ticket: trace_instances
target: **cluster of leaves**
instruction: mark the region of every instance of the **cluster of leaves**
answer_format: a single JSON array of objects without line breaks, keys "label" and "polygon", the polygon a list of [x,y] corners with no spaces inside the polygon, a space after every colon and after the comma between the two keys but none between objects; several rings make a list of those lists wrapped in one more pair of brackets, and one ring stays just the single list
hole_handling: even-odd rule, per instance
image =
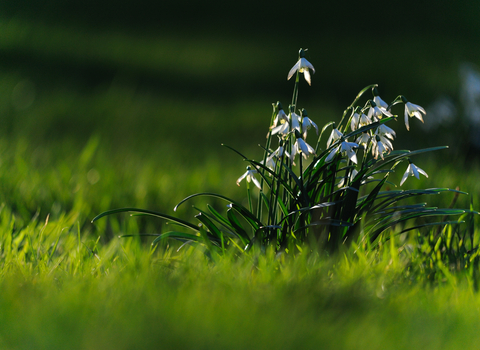
[{"label": "cluster of leaves", "polygon": [[[408,166],[400,185],[410,176],[429,175],[412,163],[410,157],[418,154],[443,149],[447,147],[436,147],[412,151],[408,150],[394,150],[393,141],[397,134],[385,124],[397,117],[390,112],[393,106],[400,103],[405,105],[405,124],[409,130],[409,118],[415,117],[423,122],[424,108],[409,102],[402,94],[388,105],[379,97],[377,86],[372,84],[361,90],[352,103],[344,112],[339,123],[329,122],[320,130],[308,116],[306,110],[297,108],[300,73],[304,74],[306,81],[311,85],[311,73],[315,73],[314,66],[305,59],[305,51],[301,49],[298,61],[288,74],[288,80],[296,74],[292,101],[287,115],[280,102],[274,103],[263,159],[257,162],[232,149],[249,163],[246,173],[237,180],[237,184],[246,179],[248,205],[214,193],[197,193],[182,200],[176,207],[197,196],[212,196],[228,202],[226,213],[221,213],[210,205],[204,210],[198,209],[197,223],[192,223],[166,214],[135,208],[124,208],[107,211],[97,216],[94,221],[106,215],[123,212],[132,212],[136,215],[150,215],[164,219],[189,230],[174,230],[155,235],[154,244],[163,239],[172,238],[187,244],[195,244],[209,251],[225,252],[229,245],[244,251],[258,244],[262,249],[271,246],[278,250],[289,250],[293,245],[301,249],[301,243],[308,242],[318,244],[327,251],[334,252],[343,244],[348,244],[352,242],[375,245],[386,231],[394,227],[400,233],[427,226],[437,225],[441,227],[462,222],[459,218],[448,221],[449,216],[459,216],[469,213],[477,213],[472,210],[430,207],[426,203],[410,204],[406,200],[420,196],[448,192],[464,193],[446,188],[399,190],[384,190],[386,184],[397,186],[388,181],[388,177],[400,163],[408,162]],[[308,144],[307,139],[309,130],[316,130],[318,137],[315,148]],[[361,106],[360,102],[370,90],[374,96]],[[440,217],[438,221],[430,222],[418,220],[427,217]],[[322,137],[326,131],[332,129],[326,144]],[[252,182],[259,190],[258,196],[254,197]],[[278,140],[277,148],[271,147]],[[416,223],[407,225],[407,220]]]}]

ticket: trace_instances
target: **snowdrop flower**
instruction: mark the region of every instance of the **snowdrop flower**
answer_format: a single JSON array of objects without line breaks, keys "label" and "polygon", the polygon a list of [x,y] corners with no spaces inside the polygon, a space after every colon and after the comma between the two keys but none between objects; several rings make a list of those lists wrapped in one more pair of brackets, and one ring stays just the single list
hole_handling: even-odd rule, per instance
[{"label": "snowdrop flower", "polygon": [[312,126],[315,128],[317,135],[319,134],[319,130],[317,125],[309,118],[308,117],[307,111],[304,109],[302,109],[301,114],[303,118],[302,120],[302,124],[303,136],[305,140],[307,136],[307,130],[309,130]]},{"label": "snowdrop flower", "polygon": [[374,86],[372,89],[373,98],[373,102],[375,102],[378,107],[388,110],[388,103],[387,103],[378,96],[378,91],[377,86]]},{"label": "snowdrop flower", "polygon": [[393,140],[396,135],[394,130],[388,127],[384,124],[381,124],[377,129],[375,133],[376,137],[378,135],[382,144],[386,146],[386,148],[390,150],[391,151],[393,150],[393,146],[390,140],[394,141]]},{"label": "snowdrop flower", "polygon": [[289,80],[297,71],[304,74],[305,79],[310,86],[311,84],[311,78],[309,70],[311,70],[313,74],[314,72],[315,74],[315,70],[313,66],[309,61],[305,59],[305,51],[302,49],[300,49],[299,54],[299,59],[296,64],[292,67],[288,74],[287,80]]},{"label": "snowdrop flower", "polygon": [[300,122],[302,118],[293,111],[293,107],[291,107],[291,109],[290,113],[288,117],[291,125],[291,131],[296,130],[299,132],[301,132]]},{"label": "snowdrop flower", "polygon": [[334,148],[330,153],[325,160],[325,162],[330,162],[338,152],[343,153],[345,153],[348,158],[354,163],[357,164],[357,159],[355,151],[352,149],[357,148],[360,146],[356,143],[350,142],[345,141],[342,141],[340,145]]},{"label": "snowdrop flower", "polygon": [[372,92],[374,96],[374,100],[373,100],[377,106],[386,110],[388,110],[388,104],[382,99],[379,96],[377,87],[376,86],[372,88]]},{"label": "snowdrop flower", "polygon": [[375,121],[378,119],[380,119],[385,115],[389,117],[393,117],[393,116],[389,111],[384,108],[378,107],[376,103],[373,101],[371,101],[371,106],[368,111],[368,118],[371,120]]},{"label": "snowdrop flower", "polygon": [[343,134],[337,129],[336,128],[334,123],[333,125],[333,129],[328,140],[327,141],[327,147],[328,149],[331,145],[331,144],[335,142],[343,137]]},{"label": "snowdrop flower", "polygon": [[355,131],[357,129],[359,122],[360,115],[356,112],[355,112],[352,117],[350,126],[352,131]]},{"label": "snowdrop flower", "polygon": [[[265,165],[266,163],[266,167],[270,168],[273,171],[275,171],[276,167],[276,163],[272,158],[274,157],[268,157],[266,160]],[[264,164],[264,160],[260,161],[260,164]],[[257,168],[260,168],[260,166],[257,166]],[[269,175],[271,175],[270,172]]]},{"label": "snowdrop flower", "polygon": [[290,154],[284,150],[284,149],[283,145],[280,145],[276,150],[271,153],[267,159],[267,164],[271,162],[271,160],[272,162],[274,157],[278,159],[282,157],[284,153],[287,157],[290,157]]},{"label": "snowdrop flower", "polygon": [[369,132],[363,132],[361,136],[357,138],[356,142],[359,146],[362,145],[366,148],[371,137]]},{"label": "snowdrop flower", "polygon": [[273,122],[273,124],[271,127],[271,129],[275,128],[278,124],[279,122],[281,123],[289,120],[288,119],[288,118],[284,111],[282,106],[280,102],[277,102],[278,113],[277,114]]},{"label": "snowdrop flower", "polygon": [[247,170],[241,177],[237,179],[237,185],[240,186],[240,183],[245,177],[248,183],[249,182],[253,181],[254,184],[260,189],[261,189],[261,186],[258,180],[255,178],[254,174],[257,173],[257,170],[252,170],[248,165]]},{"label": "snowdrop flower", "polygon": [[374,101],[378,107],[379,105],[381,109],[382,108],[386,110],[388,110],[388,104],[377,95],[378,96],[374,96]]},{"label": "snowdrop flower", "polygon": [[387,143],[383,141],[379,135],[375,135],[375,138],[372,138],[373,143],[372,150],[372,154],[376,160],[379,156],[383,161],[384,157],[383,154],[386,153],[390,153],[393,149],[390,142]]},{"label": "snowdrop flower", "polygon": [[350,127],[351,125],[351,130],[353,131],[357,130],[357,128],[370,124],[371,122],[366,115],[361,112],[361,108],[357,107],[352,117]]},{"label": "snowdrop flower", "polygon": [[412,103],[408,102],[404,96],[402,96],[402,100],[405,104],[405,110],[404,114],[405,118],[405,124],[408,131],[409,129],[409,117],[415,117],[418,119],[423,123],[423,119],[422,114],[426,115],[426,112],[423,107],[420,106]]},{"label": "snowdrop flower", "polygon": [[376,133],[376,134],[388,137],[389,139],[393,140],[396,135],[395,131],[384,124],[382,124],[377,128]]},{"label": "snowdrop flower", "polygon": [[286,121],[275,127],[272,130],[272,135],[278,134],[283,135],[285,135],[289,133],[290,129],[290,124],[287,119]]},{"label": "snowdrop flower", "polygon": [[372,123],[371,119],[366,115],[362,113],[361,117],[360,115],[360,119],[359,123],[360,127],[362,127],[364,126]]},{"label": "snowdrop flower", "polygon": [[427,177],[428,179],[428,176],[426,172],[420,168],[416,166],[409,160],[409,164],[405,173],[404,174],[400,183],[400,186],[402,186],[406,179],[410,176],[415,176],[418,180],[419,178],[419,174],[421,174]]},{"label": "snowdrop flower", "polygon": [[292,147],[291,158],[294,159],[296,154],[298,153],[302,155],[305,159],[311,154],[315,155],[315,149],[307,143],[300,137],[297,137],[295,144]]}]

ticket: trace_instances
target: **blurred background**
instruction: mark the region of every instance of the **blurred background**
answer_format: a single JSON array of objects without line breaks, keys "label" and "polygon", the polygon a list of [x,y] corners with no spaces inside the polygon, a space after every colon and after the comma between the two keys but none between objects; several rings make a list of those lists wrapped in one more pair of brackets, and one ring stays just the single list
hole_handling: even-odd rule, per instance
[{"label": "blurred background", "polygon": [[[396,147],[410,149],[443,145],[451,147],[439,156],[446,168],[442,177],[447,178],[450,171],[461,171],[475,164],[480,142],[480,2],[475,0],[386,2],[382,1],[268,1],[248,0],[237,2],[182,0],[175,1],[91,0],[3,0],[0,4],[0,149],[5,155],[1,161],[18,169],[14,178],[3,169],[1,201],[11,201],[15,193],[22,193],[24,203],[18,203],[19,210],[55,212],[55,208],[75,207],[75,194],[87,187],[99,197],[84,197],[95,202],[93,209],[102,211],[117,206],[154,206],[159,209],[168,208],[189,193],[207,190],[224,191],[225,184],[233,184],[226,194],[236,195],[235,179],[244,172],[245,163],[220,144],[225,143],[254,158],[259,157],[271,116],[271,104],[278,100],[288,107],[294,83],[286,80],[287,73],[297,60],[299,48],[308,48],[307,57],[316,69],[311,88],[302,80],[298,102],[319,125],[340,119],[342,113],[363,87],[377,82],[382,99],[390,102],[400,94],[428,110],[424,126],[417,120],[411,120],[411,131],[407,133],[402,120],[391,125],[397,132]],[[156,181],[148,186],[138,178],[147,174]],[[403,105],[393,112],[403,116]],[[102,168],[107,161],[112,171]]]}]

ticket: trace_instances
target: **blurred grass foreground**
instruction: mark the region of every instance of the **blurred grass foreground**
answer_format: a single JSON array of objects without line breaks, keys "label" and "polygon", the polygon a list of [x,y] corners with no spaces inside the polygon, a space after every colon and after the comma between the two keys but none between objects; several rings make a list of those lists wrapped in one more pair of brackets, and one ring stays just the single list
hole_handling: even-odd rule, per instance
[{"label": "blurred grass foreground", "polygon": [[[416,234],[399,236],[371,251],[356,247],[330,258],[313,250],[292,257],[272,253],[224,257],[212,264],[199,252],[166,244],[153,246],[138,237],[119,239],[117,235],[162,232],[164,224],[140,217],[117,216],[91,225],[91,218],[107,209],[130,206],[171,213],[175,204],[188,195],[201,191],[221,192],[231,198],[243,198],[243,190],[234,184],[247,164],[219,144],[226,143],[253,158],[260,158],[273,102],[292,98],[285,79],[299,47],[306,47],[317,71],[311,88],[300,100],[318,125],[338,119],[361,87],[378,82],[383,96],[393,101],[398,90],[427,109],[425,127],[406,133],[398,122],[399,149],[450,145],[450,149],[421,159],[422,168],[430,175],[415,182],[414,187],[459,187],[470,194],[458,199],[458,208],[478,207],[480,189],[478,159],[478,125],[480,9],[476,1],[403,2],[401,6],[383,4],[381,18],[389,18],[389,23],[367,20],[379,5],[359,3],[305,3],[300,31],[281,16],[292,12],[292,2],[253,2],[220,6],[215,2],[180,2],[46,1],[1,1],[0,6],[0,282],[0,349],[124,349],[141,348],[250,349],[254,348],[411,349],[452,349],[477,347],[480,309],[478,255],[467,251],[459,235],[467,226],[422,232],[423,241]],[[437,196],[432,204],[448,208],[453,196]],[[195,209],[184,207],[177,215],[189,218]],[[478,221],[472,234],[478,247]],[[397,184],[403,174],[391,174]]]}]

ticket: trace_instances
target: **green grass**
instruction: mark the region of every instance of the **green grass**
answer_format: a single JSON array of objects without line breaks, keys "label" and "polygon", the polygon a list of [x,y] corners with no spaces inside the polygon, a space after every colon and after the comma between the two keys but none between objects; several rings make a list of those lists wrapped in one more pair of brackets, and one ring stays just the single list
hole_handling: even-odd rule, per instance
[{"label": "green grass", "polygon": [[[474,347],[477,341],[479,297],[473,288],[469,270],[455,274],[440,266],[443,262],[433,261],[438,272],[434,279],[427,276],[423,267],[424,259],[388,243],[372,254],[359,250],[328,258],[315,252],[300,254],[296,257],[255,254],[240,257],[226,256],[213,263],[197,251],[187,249],[179,255],[170,249],[155,251],[135,239],[113,240],[104,245],[79,233],[75,225],[69,226],[65,219],[46,223],[33,221],[29,226],[14,233],[12,242],[8,242],[9,234],[2,235],[2,250],[0,314],[0,343],[4,349],[58,348],[85,349],[179,348],[212,349],[223,348],[244,349],[273,347],[281,349],[303,348],[362,349],[405,349],[415,347],[430,349],[456,349],[461,346]],[[10,232],[11,214],[3,207],[1,232]]]}]

